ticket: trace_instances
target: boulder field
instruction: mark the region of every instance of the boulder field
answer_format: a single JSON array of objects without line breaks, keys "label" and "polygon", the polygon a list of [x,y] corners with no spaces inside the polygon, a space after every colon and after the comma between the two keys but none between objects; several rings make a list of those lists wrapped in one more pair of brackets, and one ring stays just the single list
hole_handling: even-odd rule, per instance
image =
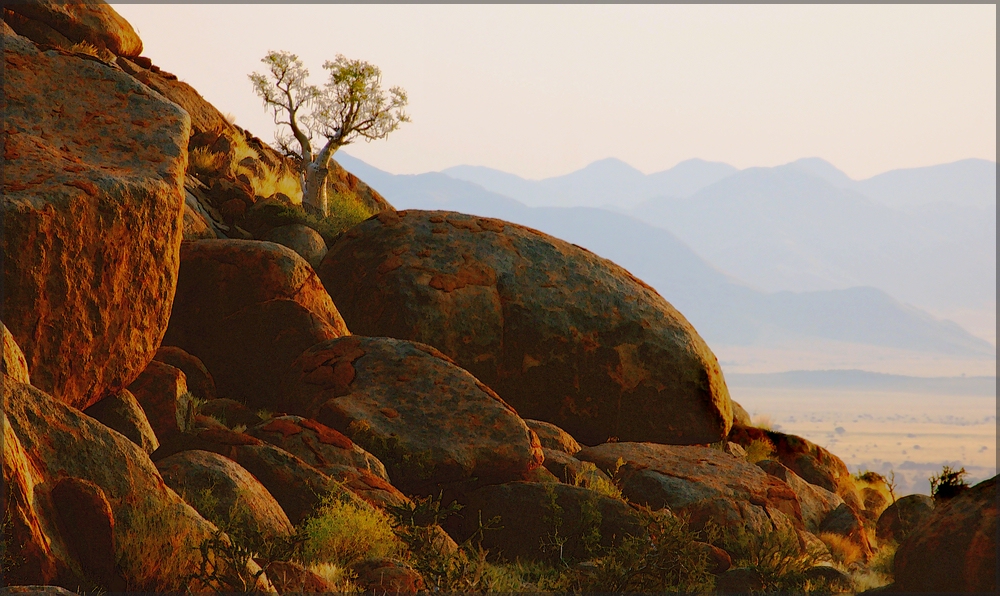
[{"label": "boulder field", "polygon": [[[480,591],[498,569],[475,566],[520,558],[529,574],[543,568],[584,582],[558,584],[560,589],[604,588],[593,579],[620,574],[618,587],[680,569],[661,566],[679,551],[721,591],[764,589],[775,579],[746,544],[779,544],[785,557],[821,556],[828,563],[797,571],[802,578],[853,589],[851,576],[884,543],[899,542],[892,591],[995,591],[996,478],[943,502],[908,497],[891,504],[871,485],[859,491],[843,460],[801,437],[753,427],[745,411],[730,399],[719,363],[695,329],[665,298],[615,264],[567,242],[507,222],[449,212],[395,211],[377,192],[333,163],[329,189],[372,217],[348,229],[308,218],[274,182],[283,175],[297,179],[296,164],[228,120],[192,88],[141,55],[142,42],[128,23],[103,2],[72,3],[26,0],[2,7],[5,99],[0,395],[3,405],[3,593],[204,592],[326,592],[352,588],[399,592],[441,589],[449,580],[465,591]],[[306,528],[347,541],[393,532],[380,551],[337,560],[285,549]],[[232,555],[250,535],[270,542],[243,559]],[[831,565],[847,548],[858,552],[858,562]]]}]

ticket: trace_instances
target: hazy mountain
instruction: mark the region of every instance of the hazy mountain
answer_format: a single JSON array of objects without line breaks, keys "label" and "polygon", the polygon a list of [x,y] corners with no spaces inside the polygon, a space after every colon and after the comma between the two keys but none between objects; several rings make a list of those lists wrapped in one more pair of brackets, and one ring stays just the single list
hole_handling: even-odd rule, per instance
[{"label": "hazy mountain", "polygon": [[727,384],[731,387],[743,387],[859,390],[864,391],[882,391],[916,393],[926,393],[942,395],[996,396],[996,376],[944,377],[920,377],[888,374],[859,370],[829,370],[807,371],[799,370],[779,373],[726,373]]},{"label": "hazy mountain", "polygon": [[996,301],[996,208],[940,202],[912,206],[906,210],[890,207],[853,188],[861,187],[824,161],[811,159],[773,168],[748,168],[715,183],[684,199],[664,197],[648,200],[630,212],[638,218],[671,231],[717,267],[762,289],[800,291],[823,290],[863,285],[875,286],[909,303],[931,309],[985,308]]},{"label": "hazy mountain", "polygon": [[648,198],[658,196],[686,197],[700,189],[738,171],[728,164],[694,159],[683,162],[668,170],[647,175],[618,159],[610,158],[591,163],[582,169],[566,175],[535,181],[486,167],[464,165],[446,169],[442,172],[456,179],[475,183],[487,190],[512,198],[530,206],[583,206],[596,207],[609,206],[623,208],[631,207]]},{"label": "hazy mountain", "polygon": [[688,318],[709,342],[748,345],[780,338],[811,337],[960,355],[983,355],[993,353],[992,345],[971,335],[952,322],[940,320],[905,304],[874,288],[854,288],[836,291],[767,293],[751,288],[718,270],[673,234],[627,215],[594,208],[529,207],[477,185],[438,174],[395,176],[370,167],[346,155],[337,155],[341,164],[370,184],[398,208],[444,209],[503,219],[525,225],[579,245],[621,265],[658,290]]}]

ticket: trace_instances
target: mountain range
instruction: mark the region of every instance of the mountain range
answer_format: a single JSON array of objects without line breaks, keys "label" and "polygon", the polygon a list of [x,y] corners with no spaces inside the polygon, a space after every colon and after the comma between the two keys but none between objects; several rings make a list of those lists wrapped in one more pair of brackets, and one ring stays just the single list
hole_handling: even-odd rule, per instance
[{"label": "mountain range", "polygon": [[[769,291],[763,284],[747,283],[700,251],[689,238],[655,225],[658,200],[637,203],[631,214],[585,206],[567,207],[531,206],[470,181],[439,172],[414,175],[392,175],[341,152],[336,158],[343,166],[365,180],[398,208],[443,209],[502,219],[533,228],[577,244],[619,264],[648,283],[685,314],[708,341],[736,345],[761,345],[779,340],[815,338],[954,355],[982,357],[996,353],[991,343],[972,335],[952,321],[938,319],[876,287],[852,285],[844,288],[803,291]],[[694,192],[685,201],[708,200],[735,182],[757,179],[766,182],[772,175],[764,171],[725,169],[723,164],[692,161],[671,176],[669,170],[657,178]],[[837,188],[817,176],[809,176],[799,168],[787,168],[778,172],[793,187],[797,184],[823,188],[828,196],[815,199],[819,206],[849,195],[860,211],[868,208],[892,223],[894,211],[850,190]],[[463,167],[449,171],[472,172],[484,183],[491,177],[509,186],[530,185],[530,181],[484,169]],[[603,168],[629,173],[611,162],[592,167],[578,178],[559,182],[563,190],[586,186],[583,182]],[[863,229],[855,234],[859,239],[879,232]],[[716,180],[697,190],[698,180],[707,181],[714,175]],[[762,191],[762,201],[775,200]],[[731,214],[734,221],[746,213]],[[835,214],[835,207],[827,205],[828,212]]]}]

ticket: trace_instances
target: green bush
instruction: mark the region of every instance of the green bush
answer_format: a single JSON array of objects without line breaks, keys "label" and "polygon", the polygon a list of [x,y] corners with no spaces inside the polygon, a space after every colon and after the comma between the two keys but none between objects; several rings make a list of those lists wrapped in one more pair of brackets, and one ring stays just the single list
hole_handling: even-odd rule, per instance
[{"label": "green bush", "polygon": [[403,545],[394,533],[387,515],[378,510],[343,501],[334,496],[328,496],[322,503],[314,515],[303,522],[301,530],[305,537],[302,554],[303,561],[308,564],[323,562],[346,567],[365,559],[393,557],[403,554]]}]

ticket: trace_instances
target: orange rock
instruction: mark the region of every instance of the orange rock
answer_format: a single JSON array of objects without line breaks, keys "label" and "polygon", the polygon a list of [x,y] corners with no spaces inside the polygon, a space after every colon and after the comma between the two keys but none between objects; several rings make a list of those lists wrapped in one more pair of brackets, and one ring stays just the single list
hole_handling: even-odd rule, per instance
[{"label": "orange rock", "polygon": [[13,337],[2,322],[0,322],[0,337],[2,337],[2,363],[0,363],[0,372],[15,380],[26,384],[30,384],[30,377],[25,358]]},{"label": "orange rock", "polygon": [[181,266],[177,292],[164,344],[178,346],[201,360],[213,376],[219,395],[240,401],[254,408],[275,409],[275,390],[279,378],[305,349],[319,342],[348,334],[347,328],[329,296],[311,267],[291,249],[273,243],[241,240],[203,240],[184,244],[181,251]]},{"label": "orange rock", "polygon": [[[21,37],[5,37],[5,133],[4,188],[1,206],[5,227],[0,246],[3,252],[4,322],[24,353],[33,384],[79,410],[129,385],[152,358],[166,328],[179,265],[178,252],[182,234],[183,182],[190,119],[183,111],[120,71],[97,62],[53,52],[42,53]],[[142,130],[127,123],[140,116],[151,124]],[[58,5],[89,10],[85,4]]]},{"label": "orange rock", "polygon": [[145,413],[151,427],[160,442],[187,429],[194,415],[193,403],[187,389],[186,378],[181,370],[158,361],[154,360],[147,367],[129,387],[129,391],[133,394]]},{"label": "orange rock", "polygon": [[87,42],[95,46],[105,48],[117,55],[130,57],[139,56],[143,48],[141,40],[130,24],[111,7],[102,1],[74,2],[57,2],[45,0],[33,0],[26,2],[15,2],[4,6],[17,13],[45,24],[73,42]]},{"label": "orange rock", "polygon": [[618,266],[574,245],[507,222],[448,212],[414,210],[382,213],[352,228],[335,242],[317,271],[354,333],[402,339],[433,345],[494,390],[522,416],[554,423],[585,444],[596,444],[614,438],[679,444],[717,442],[726,436],[732,424],[732,406],[718,361],[687,320],[656,292]]}]

